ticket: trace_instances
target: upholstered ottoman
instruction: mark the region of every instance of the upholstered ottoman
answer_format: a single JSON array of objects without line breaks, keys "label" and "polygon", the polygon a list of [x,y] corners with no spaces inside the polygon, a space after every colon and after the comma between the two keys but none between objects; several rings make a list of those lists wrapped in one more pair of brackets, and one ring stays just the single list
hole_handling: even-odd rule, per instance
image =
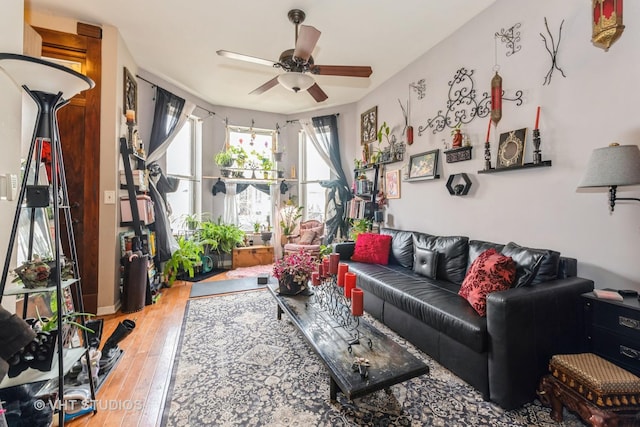
[{"label": "upholstered ottoman", "polygon": [[562,412],[563,406],[572,411],[576,412],[588,425],[601,427],[627,425],[640,426],[640,378],[596,355],[591,353],[554,355],[549,364],[550,374],[542,378],[538,393],[542,402],[552,408],[551,416],[556,422],[561,422],[563,418]]}]

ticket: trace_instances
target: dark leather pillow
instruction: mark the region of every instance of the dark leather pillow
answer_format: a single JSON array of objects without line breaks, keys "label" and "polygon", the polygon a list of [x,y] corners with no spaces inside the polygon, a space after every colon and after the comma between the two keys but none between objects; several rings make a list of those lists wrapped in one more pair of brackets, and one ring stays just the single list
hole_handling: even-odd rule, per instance
[{"label": "dark leather pillow", "polygon": [[420,246],[438,252],[437,273],[436,275],[438,279],[446,280],[457,284],[461,284],[465,277],[467,270],[468,244],[468,237],[460,236],[431,236],[418,233],[413,234],[414,248]]},{"label": "dark leather pillow", "polygon": [[516,249],[541,255],[542,259],[541,259],[537,270],[534,276],[528,284],[533,285],[556,279],[558,278],[559,267],[560,263],[560,254],[559,252],[546,249],[540,249],[523,247],[513,242],[511,242],[506,246],[510,246],[511,249]]},{"label": "dark leather pillow", "polygon": [[491,242],[484,241],[478,240],[469,240],[469,251],[467,265],[467,271],[475,259],[481,254],[487,250],[492,248],[501,253],[505,245]]},{"label": "dark leather pillow", "polygon": [[414,250],[413,271],[418,274],[432,279],[436,279],[437,269],[438,253],[423,247],[417,246]]},{"label": "dark leather pillow", "polygon": [[413,264],[413,245],[412,232],[387,228],[382,228],[380,234],[392,236],[391,250],[389,258],[389,264],[398,264],[406,268],[412,268]]},{"label": "dark leather pillow", "polygon": [[537,250],[520,246],[513,242],[509,242],[502,250],[503,255],[511,257],[516,264],[516,279],[512,287],[522,287],[531,285],[541,265],[544,255],[542,251]]}]

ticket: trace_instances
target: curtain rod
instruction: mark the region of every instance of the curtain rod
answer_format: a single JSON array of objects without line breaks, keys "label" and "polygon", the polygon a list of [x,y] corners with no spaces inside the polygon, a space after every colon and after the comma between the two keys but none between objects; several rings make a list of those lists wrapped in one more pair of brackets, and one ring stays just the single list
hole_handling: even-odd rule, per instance
[{"label": "curtain rod", "polygon": [[[148,80],[141,76],[136,74],[136,77],[148,83],[154,87],[158,87],[164,90],[166,90],[157,84]],[[216,113],[207,109],[196,104],[196,107],[201,109],[202,110],[206,111],[210,115],[216,115]]]},{"label": "curtain rod", "polygon": [[[292,120],[288,120],[284,123],[290,124],[288,123],[295,123],[300,121],[300,119],[290,119]],[[337,117],[338,115],[339,117],[340,113],[334,113],[336,114],[332,114]]]}]

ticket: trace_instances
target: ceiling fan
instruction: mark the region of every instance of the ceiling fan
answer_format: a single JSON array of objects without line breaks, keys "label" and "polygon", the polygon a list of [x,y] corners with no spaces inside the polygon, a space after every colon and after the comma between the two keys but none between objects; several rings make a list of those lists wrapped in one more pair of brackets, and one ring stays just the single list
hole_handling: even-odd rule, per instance
[{"label": "ceiling fan", "polygon": [[254,90],[249,94],[261,94],[279,84],[293,92],[308,91],[317,102],[321,102],[329,98],[309,74],[355,77],[369,77],[372,72],[371,66],[316,65],[311,54],[322,32],[311,26],[300,25],[304,20],[306,15],[302,10],[293,9],[288,12],[288,18],[295,26],[295,48],[286,50],[281,53],[278,62],[224,50],[217,50],[218,55],[234,59],[280,68],[285,72],[273,78]]}]

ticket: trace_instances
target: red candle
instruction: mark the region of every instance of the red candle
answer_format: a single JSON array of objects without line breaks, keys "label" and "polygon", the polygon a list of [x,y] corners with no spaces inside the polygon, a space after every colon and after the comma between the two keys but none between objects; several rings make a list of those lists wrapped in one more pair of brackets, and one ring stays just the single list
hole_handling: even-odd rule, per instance
[{"label": "red candle", "polygon": [[329,275],[329,258],[325,257],[322,261],[323,267],[323,276],[326,277]]},{"label": "red candle", "polygon": [[535,129],[539,129],[539,124],[540,110],[540,106],[538,106],[537,109],[535,124],[534,130]]},{"label": "red candle", "polygon": [[345,277],[344,288],[344,296],[349,299],[351,299],[352,295],[352,290],[356,288],[356,275],[353,273],[346,273]]},{"label": "red candle", "polygon": [[344,284],[345,279],[345,275],[348,271],[348,264],[344,263],[339,263],[338,266],[338,275],[337,282],[338,286],[343,286]]},{"label": "red candle", "polygon": [[490,118],[488,125],[487,135],[486,138],[486,142],[489,142],[490,136],[491,123],[492,123],[491,119]]},{"label": "red candle", "polygon": [[336,253],[331,253],[329,256],[329,273],[333,275],[337,274],[338,272],[338,265],[340,258],[340,254]]},{"label": "red candle", "polygon": [[354,288],[351,292],[352,301],[351,308],[352,315],[357,316],[363,316],[363,291],[358,288]]},{"label": "red candle", "polygon": [[317,272],[319,273],[319,277],[322,278],[323,276],[323,268],[322,268],[323,266],[321,262],[320,263],[319,261],[318,266]]},{"label": "red candle", "polygon": [[316,272],[312,272],[311,278],[312,280],[312,284],[315,286],[319,286],[320,284],[320,277],[319,272],[315,271]]}]

